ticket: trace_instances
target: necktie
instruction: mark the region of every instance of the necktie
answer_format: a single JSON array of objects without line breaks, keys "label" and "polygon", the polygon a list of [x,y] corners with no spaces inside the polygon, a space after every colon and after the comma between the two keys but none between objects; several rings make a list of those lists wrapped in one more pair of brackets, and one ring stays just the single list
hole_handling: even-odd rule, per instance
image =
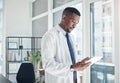
[{"label": "necktie", "polygon": [[[76,60],[75,62],[75,56],[72,44],[71,43],[70,38],[68,33],[66,33],[66,37],[69,50],[72,62],[72,64],[75,64]],[[73,80],[77,80],[77,72],[75,71],[73,71]]]}]

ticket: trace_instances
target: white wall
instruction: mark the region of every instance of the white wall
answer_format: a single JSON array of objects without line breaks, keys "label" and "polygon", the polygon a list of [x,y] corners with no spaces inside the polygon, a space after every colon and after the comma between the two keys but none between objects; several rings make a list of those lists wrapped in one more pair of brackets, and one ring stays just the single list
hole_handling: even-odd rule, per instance
[{"label": "white wall", "polygon": [[6,22],[5,25],[6,30],[5,33],[6,31],[6,36],[31,36],[32,34],[31,22],[30,5],[31,7],[30,2],[30,0],[5,0],[4,5],[5,5],[4,8],[5,22]]},{"label": "white wall", "polygon": [[6,37],[9,36],[32,36],[32,32],[31,19],[31,5],[32,1],[31,3],[32,0],[3,0],[4,2],[4,27],[3,25],[4,29],[4,31],[3,35],[4,33],[3,37],[4,35],[3,40],[4,40],[3,43],[3,54],[4,52],[3,57],[4,55],[3,59],[4,58],[3,62],[4,60],[3,65],[4,65],[3,70],[4,70],[3,73],[5,76],[6,70],[5,72],[6,68],[6,61],[5,63],[6,59],[6,44],[5,46],[6,42]]}]

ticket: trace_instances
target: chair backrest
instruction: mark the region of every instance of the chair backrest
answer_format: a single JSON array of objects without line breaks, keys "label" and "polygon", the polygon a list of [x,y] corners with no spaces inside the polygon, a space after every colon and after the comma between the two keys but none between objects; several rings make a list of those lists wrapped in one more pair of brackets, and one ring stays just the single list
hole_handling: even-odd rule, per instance
[{"label": "chair backrest", "polygon": [[22,63],[19,69],[16,77],[17,83],[35,83],[35,77],[34,68],[32,63]]}]

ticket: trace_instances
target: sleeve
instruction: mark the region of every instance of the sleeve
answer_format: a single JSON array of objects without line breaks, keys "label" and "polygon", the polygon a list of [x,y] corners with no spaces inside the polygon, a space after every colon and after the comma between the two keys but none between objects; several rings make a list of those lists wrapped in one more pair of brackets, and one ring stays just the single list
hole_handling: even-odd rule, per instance
[{"label": "sleeve", "polygon": [[46,34],[42,39],[41,46],[42,60],[42,64],[45,71],[46,72],[53,75],[58,76],[64,77],[69,75],[71,71],[70,70],[70,65],[67,65],[57,61],[56,56],[57,56],[56,53],[57,49],[56,48],[56,41],[53,35],[51,34]]}]

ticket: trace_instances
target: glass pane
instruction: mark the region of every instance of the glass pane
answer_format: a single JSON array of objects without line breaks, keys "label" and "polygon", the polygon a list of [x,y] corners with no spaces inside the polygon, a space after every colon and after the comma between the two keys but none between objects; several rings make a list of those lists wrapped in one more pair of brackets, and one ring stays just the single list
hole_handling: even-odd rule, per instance
[{"label": "glass pane", "polygon": [[61,10],[53,14],[53,26],[54,26],[60,23],[62,15],[63,10]]},{"label": "glass pane", "polygon": [[[47,12],[48,8],[48,0],[37,0],[33,2],[32,7],[32,17],[36,16],[42,13]],[[43,5],[42,6],[42,4],[43,4]]]},{"label": "glass pane", "polygon": [[3,34],[2,36],[3,30],[3,0],[0,0],[0,75],[2,72],[3,65],[3,61],[2,50],[3,52],[2,45],[2,40],[3,42],[2,38]]},{"label": "glass pane", "polygon": [[48,30],[48,16],[45,16],[41,18],[36,20],[32,21],[32,26],[33,30],[32,33],[33,31],[33,36],[36,37],[42,37],[44,33]]},{"label": "glass pane", "polygon": [[80,20],[76,27],[72,32],[73,36],[74,36],[77,50],[77,55],[78,55],[77,59],[82,59],[82,33],[83,35],[82,30],[82,3],[81,3],[71,6],[74,7],[79,10],[79,11],[81,14]]},{"label": "glass pane", "polygon": [[72,0],[53,0],[53,8],[55,8],[62,5],[71,1],[74,1]]},{"label": "glass pane", "polygon": [[112,31],[113,33],[112,28],[112,23],[113,25],[112,16],[113,9],[112,6],[112,0],[99,0],[101,1],[96,1],[98,2],[91,3],[91,56],[101,56],[104,58],[100,60],[100,61],[95,64],[91,66],[91,83],[114,83],[114,60],[112,44],[113,42],[112,40],[113,36]]},{"label": "glass pane", "polygon": [[3,9],[3,0],[0,0],[0,9]]},{"label": "glass pane", "polygon": [[[76,58],[81,59],[82,55],[82,16],[80,18],[80,22],[78,23],[76,27],[72,32],[73,36],[74,36],[77,49],[77,51],[78,57]],[[60,23],[63,10],[61,10],[53,14],[53,26],[54,26]],[[81,3],[71,6],[74,7],[78,9],[80,11],[81,15],[82,15],[82,3]]]}]

